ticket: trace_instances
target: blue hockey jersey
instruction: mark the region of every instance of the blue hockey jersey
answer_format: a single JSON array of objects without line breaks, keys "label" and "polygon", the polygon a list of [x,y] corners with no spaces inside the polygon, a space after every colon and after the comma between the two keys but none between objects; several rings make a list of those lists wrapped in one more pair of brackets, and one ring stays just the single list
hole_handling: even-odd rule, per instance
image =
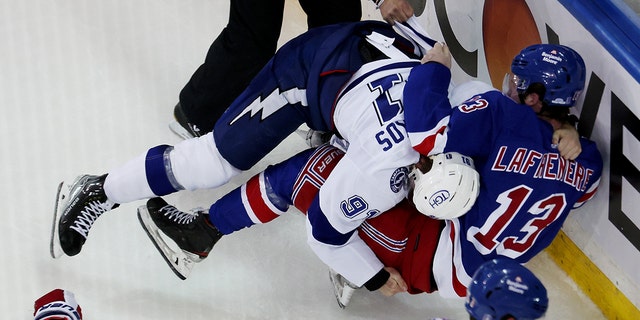
[{"label": "blue hockey jersey", "polygon": [[559,229],[571,208],[594,194],[602,169],[602,161],[594,143],[583,140],[583,154],[575,161],[563,161],[551,146],[553,128],[526,106],[518,105],[497,91],[469,92],[468,101],[453,109],[448,99],[450,70],[436,63],[421,64],[407,55],[384,54],[385,59],[367,58],[367,54],[377,54],[366,45],[371,44],[378,50],[400,50],[400,37],[387,26],[370,22],[363,23],[312,30],[285,45],[220,119],[213,132],[216,147],[224,159],[236,169],[248,169],[303,123],[320,130],[334,129],[349,142],[349,149],[320,188],[319,195],[309,204],[307,225],[310,245],[319,258],[357,285],[362,285],[382,269],[383,265],[359,237],[356,230],[364,221],[382,214],[404,199],[408,192],[406,177],[421,153],[426,155],[454,151],[473,157],[481,177],[480,196],[472,210],[462,218],[447,221],[434,257],[434,273],[439,290],[444,294],[464,296],[464,287],[479,264],[497,255],[509,256],[524,262],[548,245]]},{"label": "blue hockey jersey", "polygon": [[553,128],[548,122],[540,119],[530,107],[516,103],[496,90],[478,93],[470,92],[468,101],[452,108],[447,97],[447,81],[450,77],[449,69],[437,63],[428,63],[413,69],[404,90],[405,117],[412,145],[422,154],[434,154],[453,151],[472,157],[481,178],[480,193],[475,205],[466,215],[447,222],[440,239],[433,264],[437,283],[443,295],[465,296],[464,290],[473,273],[482,262],[500,255],[509,257],[524,263],[549,245],[560,229],[571,209],[579,207],[595,194],[602,171],[602,158],[594,142],[581,138],[582,152],[574,162],[563,159],[551,143]]}]

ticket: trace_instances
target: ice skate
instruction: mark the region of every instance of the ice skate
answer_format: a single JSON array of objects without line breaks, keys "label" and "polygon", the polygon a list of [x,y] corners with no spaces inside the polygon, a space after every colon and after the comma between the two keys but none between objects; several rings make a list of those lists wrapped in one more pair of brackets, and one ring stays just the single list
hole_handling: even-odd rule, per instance
[{"label": "ice skate", "polygon": [[[209,222],[208,213],[202,209],[196,209],[192,212],[183,212],[168,204],[161,198],[148,199],[148,204],[138,207],[138,216],[139,220],[150,239],[173,271],[179,278],[184,280],[189,276],[194,264],[205,259],[215,244],[223,235],[218,229]],[[170,238],[177,245],[177,249],[170,247],[163,238],[162,234]]]},{"label": "ice skate", "polygon": [[169,125],[170,130],[179,136],[184,139],[189,139],[202,136],[203,134],[197,126],[189,122],[186,116],[183,111],[180,102],[174,108],[174,119]]},{"label": "ice skate", "polygon": [[115,208],[119,205],[108,200],[105,194],[103,187],[106,175],[99,176],[87,175],[81,175],[68,188],[68,193],[63,190],[64,182],[61,182],[58,187],[54,215],[50,245],[50,253],[53,258],[57,258],[65,254],[68,256],[73,256],[79,253],[95,220],[107,211]]},{"label": "ice skate", "polygon": [[340,308],[344,309],[349,303],[354,292],[358,287],[356,286],[332,269],[330,267],[329,272],[329,276],[333,286],[333,290],[338,304]]}]

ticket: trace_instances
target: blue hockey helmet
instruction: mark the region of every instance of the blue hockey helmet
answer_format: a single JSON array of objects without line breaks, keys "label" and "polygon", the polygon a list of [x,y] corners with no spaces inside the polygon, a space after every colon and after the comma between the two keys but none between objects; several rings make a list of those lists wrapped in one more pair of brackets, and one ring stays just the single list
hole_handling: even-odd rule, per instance
[{"label": "blue hockey helmet", "polygon": [[511,316],[517,320],[530,319],[538,319],[544,315],[548,307],[548,298],[546,289],[539,279],[528,269],[515,261],[507,258],[501,258],[488,261],[481,265],[479,269],[475,272],[467,291],[466,309],[470,316],[479,320],[499,320]]},{"label": "blue hockey helmet", "polygon": [[536,44],[525,48],[512,60],[510,80],[514,82],[518,92],[522,94],[534,83],[544,84],[545,90],[543,101],[550,106],[570,107],[574,105],[585,85],[586,69],[583,59],[576,51],[566,46],[547,44]]}]

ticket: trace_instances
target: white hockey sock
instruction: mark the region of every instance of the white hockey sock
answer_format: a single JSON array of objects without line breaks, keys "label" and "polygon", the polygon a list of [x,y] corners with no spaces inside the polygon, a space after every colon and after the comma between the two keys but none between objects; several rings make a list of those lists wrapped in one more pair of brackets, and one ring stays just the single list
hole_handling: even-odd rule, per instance
[{"label": "white hockey sock", "polygon": [[[182,141],[173,147],[169,153],[170,165],[168,171],[169,180],[173,181],[183,188],[189,190],[193,190],[218,187],[226,183],[234,176],[241,172],[226,161],[219,153],[211,133],[201,137]],[[126,203],[138,200],[151,198],[156,196],[149,185],[146,170],[147,152],[133,159],[108,173],[104,186],[105,192],[109,200],[118,203]]]},{"label": "white hockey sock", "polygon": [[213,138],[213,133],[211,132],[201,137],[182,141],[176,145],[169,155],[174,178],[183,187],[188,190],[194,190],[218,187],[226,183],[234,176],[241,172],[226,161],[220,154]]},{"label": "white hockey sock", "polygon": [[123,165],[110,171],[107,176],[104,185],[104,189],[108,199],[117,203],[126,203],[138,200],[151,198],[156,196],[151,190],[148,184],[146,176],[145,167],[146,152],[129,161]]}]

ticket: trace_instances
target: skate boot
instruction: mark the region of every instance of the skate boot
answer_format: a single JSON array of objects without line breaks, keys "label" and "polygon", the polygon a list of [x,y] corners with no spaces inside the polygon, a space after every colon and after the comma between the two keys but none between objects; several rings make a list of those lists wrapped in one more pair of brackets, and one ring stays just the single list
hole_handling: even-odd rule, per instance
[{"label": "skate boot", "polygon": [[194,124],[189,122],[186,116],[183,111],[182,107],[179,102],[174,108],[174,116],[175,120],[169,123],[169,127],[173,132],[179,136],[184,139],[189,139],[201,136],[205,134]]},{"label": "skate boot", "polygon": [[[194,264],[205,259],[215,244],[223,235],[215,226],[210,223],[208,213],[202,209],[197,209],[192,212],[183,212],[168,204],[161,198],[149,199],[146,205],[138,208],[138,217],[149,237],[176,275],[183,280],[187,278]],[[180,248],[176,250],[170,247],[161,236],[159,230]]]},{"label": "skate boot", "polygon": [[52,257],[57,258],[63,253],[69,256],[73,256],[79,253],[95,220],[105,212],[119,206],[119,205],[107,199],[103,187],[107,175],[98,176],[88,175],[82,175],[77,178],[69,188],[69,192],[65,194],[61,192],[64,182],[59,185],[52,231],[50,250]]}]

